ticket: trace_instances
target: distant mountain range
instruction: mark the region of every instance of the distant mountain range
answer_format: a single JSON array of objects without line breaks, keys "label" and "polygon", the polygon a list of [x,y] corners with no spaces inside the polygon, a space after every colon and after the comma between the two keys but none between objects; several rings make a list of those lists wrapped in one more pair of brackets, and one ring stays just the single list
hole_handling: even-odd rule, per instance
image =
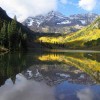
[{"label": "distant mountain range", "polygon": [[88,49],[88,48],[92,50],[93,49],[100,50],[100,18],[99,16],[96,20],[89,25],[82,29],[76,32],[65,35],[60,36],[56,37],[50,36],[43,36],[38,39],[38,41],[42,41],[45,45],[46,46],[52,48],[50,47],[55,48],[60,48],[58,47],[69,49],[67,48],[74,49],[81,49],[83,48]]},{"label": "distant mountain range", "polygon": [[[60,48],[69,48],[73,49],[80,48],[89,48],[96,49],[100,50],[100,17],[97,17],[100,15],[94,14],[86,14],[80,15],[82,14],[76,15],[71,15],[70,17],[66,17],[63,15],[57,12],[51,11],[53,12],[51,12],[44,16],[43,15],[34,17],[30,17],[25,21],[23,23],[25,26],[18,22],[16,23],[17,25],[17,31],[19,32],[20,28],[22,32],[18,33],[20,35],[27,34],[27,39],[28,47],[37,48],[51,48],[51,49],[55,47]],[[0,31],[4,24],[5,23],[8,29],[8,24],[12,22],[13,19],[10,18],[2,8],[0,8]],[[66,32],[66,33],[74,31],[78,30],[80,31],[75,32],[70,34],[65,35],[57,34],[52,34],[48,32],[51,32],[59,33],[62,31],[62,33]],[[36,31],[40,31],[38,32],[34,32],[29,29],[30,28],[33,30],[32,27],[35,28],[34,26],[36,23]],[[46,32],[49,34],[42,33],[40,32],[42,31]],[[46,27],[49,27],[48,30],[45,30]],[[67,30],[62,30],[64,27]],[[81,28],[84,27],[85,25],[86,27],[82,29]],[[79,30],[79,26],[80,28],[82,30]],[[2,34],[0,34],[1,36],[2,38]],[[78,26],[77,27],[77,28],[74,27]],[[68,30],[69,27],[69,32]],[[27,27],[25,27],[26,25]],[[28,26],[29,28],[27,28]],[[17,32],[15,33],[17,34]],[[50,30],[51,29],[53,30]],[[21,34],[22,33],[24,34]]]},{"label": "distant mountain range", "polygon": [[45,15],[39,15],[35,17],[28,17],[23,23],[23,25],[27,26],[29,28],[33,31],[38,32],[43,32],[48,33],[46,32],[53,33],[67,33],[74,32],[78,30],[83,28],[83,27],[88,25],[92,23],[99,15],[94,13],[80,14],[70,15],[72,16],[67,17],[60,13],[55,11],[52,11],[47,14]]}]

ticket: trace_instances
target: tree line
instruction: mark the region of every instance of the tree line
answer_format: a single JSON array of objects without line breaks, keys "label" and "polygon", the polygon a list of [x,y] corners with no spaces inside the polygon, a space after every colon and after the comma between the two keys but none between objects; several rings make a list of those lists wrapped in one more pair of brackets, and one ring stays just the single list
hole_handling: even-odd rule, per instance
[{"label": "tree line", "polygon": [[2,20],[0,17],[0,46],[7,48],[10,50],[14,50],[12,51],[16,50],[27,49],[27,34],[23,32],[21,28],[18,27],[17,20],[16,16],[14,16],[14,19],[10,22],[9,22],[5,20]]},{"label": "tree line", "polygon": [[84,44],[87,48],[88,47],[100,46],[100,38],[96,39],[98,40],[93,40],[89,41]]}]

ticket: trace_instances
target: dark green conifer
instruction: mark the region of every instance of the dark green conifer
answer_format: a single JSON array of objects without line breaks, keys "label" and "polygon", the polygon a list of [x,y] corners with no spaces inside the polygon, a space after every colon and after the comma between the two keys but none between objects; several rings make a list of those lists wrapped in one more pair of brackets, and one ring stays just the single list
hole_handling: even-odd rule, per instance
[{"label": "dark green conifer", "polygon": [[7,30],[6,22],[4,20],[3,27],[1,28],[0,37],[0,41],[1,45],[3,45],[4,47],[4,42],[6,38],[7,31],[6,28]]},{"label": "dark green conifer", "polygon": [[11,23],[11,29],[12,27],[11,31],[13,32],[10,33],[15,34],[17,31],[17,19],[15,15],[14,18]]}]

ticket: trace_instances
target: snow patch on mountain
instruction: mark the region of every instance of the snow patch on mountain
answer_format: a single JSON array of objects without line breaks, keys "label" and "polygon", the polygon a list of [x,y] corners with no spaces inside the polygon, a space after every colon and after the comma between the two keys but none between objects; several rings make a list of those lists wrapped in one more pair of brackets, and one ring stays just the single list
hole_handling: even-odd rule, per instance
[{"label": "snow patch on mountain", "polygon": [[84,26],[86,23],[86,21],[84,20],[79,20]]},{"label": "snow patch on mountain", "polygon": [[59,24],[71,24],[71,21],[67,20],[60,23],[56,23]]},{"label": "snow patch on mountain", "polygon": [[[39,15],[35,17],[29,17],[23,22],[23,26],[24,25],[30,28],[31,30],[40,32],[44,32],[45,29],[46,33],[48,29],[48,32],[54,32],[52,33],[59,32],[66,32],[66,30],[70,28],[72,26],[75,28],[74,31],[81,28],[90,24],[96,19],[99,15],[93,13],[83,14],[78,14],[72,15],[68,17],[67,17],[60,13],[55,11],[52,11],[47,14],[43,15]],[[72,29],[71,30],[72,32]]]}]

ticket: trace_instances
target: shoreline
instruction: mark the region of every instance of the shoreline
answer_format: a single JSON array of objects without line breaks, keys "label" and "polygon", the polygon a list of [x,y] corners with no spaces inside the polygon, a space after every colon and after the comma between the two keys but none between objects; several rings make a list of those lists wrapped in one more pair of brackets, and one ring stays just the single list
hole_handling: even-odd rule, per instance
[{"label": "shoreline", "polygon": [[47,51],[56,52],[68,52],[75,53],[73,52],[80,53],[82,52],[87,53],[100,53],[100,51],[98,50],[73,50],[69,49],[71,50],[65,49],[67,50],[63,49],[51,49],[53,50],[49,50]]}]

